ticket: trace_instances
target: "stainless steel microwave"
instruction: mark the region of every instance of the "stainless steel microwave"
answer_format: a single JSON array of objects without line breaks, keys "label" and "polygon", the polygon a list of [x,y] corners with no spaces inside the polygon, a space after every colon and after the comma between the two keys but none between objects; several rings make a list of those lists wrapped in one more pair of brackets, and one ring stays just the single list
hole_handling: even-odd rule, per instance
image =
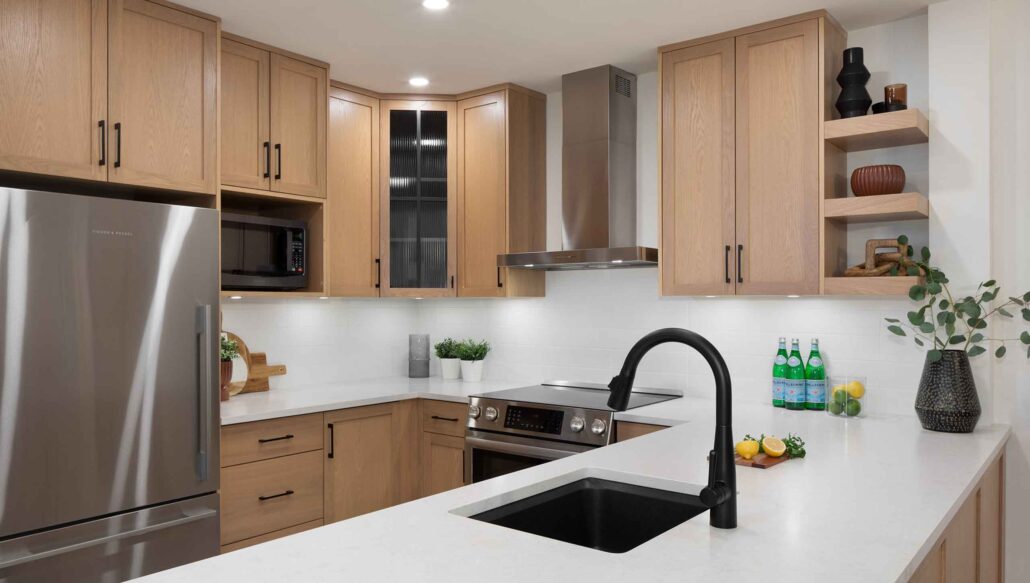
[{"label": "stainless steel microwave", "polygon": [[295,290],[307,287],[308,279],[306,260],[307,225],[304,221],[229,213],[221,214],[221,275],[222,288],[226,290]]}]

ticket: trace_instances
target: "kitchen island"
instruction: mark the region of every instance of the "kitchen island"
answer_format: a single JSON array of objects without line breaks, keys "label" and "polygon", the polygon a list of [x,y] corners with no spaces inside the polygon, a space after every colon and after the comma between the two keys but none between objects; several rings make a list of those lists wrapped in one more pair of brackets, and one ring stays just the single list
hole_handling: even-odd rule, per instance
[{"label": "kitchen island", "polygon": [[[622,421],[675,425],[669,429],[557,461],[152,575],[140,581],[270,581],[524,581],[542,576],[549,580],[628,581],[675,581],[696,580],[785,582],[813,581],[860,582],[909,580],[936,546],[938,540],[999,457],[1009,433],[1007,426],[983,425],[970,436],[924,432],[913,416],[884,416],[844,420],[821,413],[784,411],[764,404],[734,403],[733,436],[798,433],[807,441],[808,456],[765,470],[737,467],[739,527],[730,531],[711,528],[706,512],[623,554],[609,554],[469,519],[466,515],[591,475],[697,494],[707,481],[706,457],[714,433],[714,400],[684,398],[618,414]],[[506,385],[474,387],[473,392],[502,388]]]}]

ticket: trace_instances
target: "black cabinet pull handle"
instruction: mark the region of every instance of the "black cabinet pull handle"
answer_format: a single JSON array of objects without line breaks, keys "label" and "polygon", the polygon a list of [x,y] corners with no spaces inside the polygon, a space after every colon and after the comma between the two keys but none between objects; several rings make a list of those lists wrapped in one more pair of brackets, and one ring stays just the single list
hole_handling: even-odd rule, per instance
[{"label": "black cabinet pull handle", "polygon": [[288,496],[294,494],[294,490],[287,490],[277,494],[265,496],[258,496],[259,501],[264,501],[281,497]]},{"label": "black cabinet pull handle", "polygon": [[738,244],[737,249],[737,283],[743,283],[742,271],[742,251],[744,246],[742,244]]},{"label": "black cabinet pull handle", "polygon": [[99,166],[106,166],[106,121],[101,119],[98,123],[100,138],[100,153]]},{"label": "black cabinet pull handle", "polygon": [[729,266],[731,247],[730,245],[726,245],[725,248],[724,263],[725,279],[725,283],[731,283],[731,279],[729,273]]},{"label": "black cabinet pull handle", "polygon": [[277,165],[275,177],[276,181],[281,179],[282,159],[282,149],[281,144],[275,144],[276,155],[277,159]]},{"label": "black cabinet pull handle", "polygon": [[501,268],[499,265],[497,268],[497,287],[499,288],[503,288],[503,284],[501,278]]},{"label": "black cabinet pull handle", "polygon": [[455,287],[455,279],[454,275],[451,275],[450,278],[450,287],[453,288]]},{"label": "black cabinet pull handle", "polygon": [[431,419],[452,422],[456,422],[460,419],[456,418],[443,417],[441,416],[433,415],[432,414]]},{"label": "black cabinet pull handle", "polygon": [[295,435],[291,434],[286,434],[286,435],[270,438],[259,438],[258,442],[262,444],[266,443],[279,441],[293,439]]},{"label": "black cabinet pull handle", "polygon": [[265,141],[263,145],[265,152],[265,171],[263,174],[263,178],[269,178],[271,173],[271,146],[270,142]]},{"label": "black cabinet pull handle", "polygon": [[376,270],[377,280],[376,278],[375,288],[381,288],[381,261],[380,257],[375,259]]},{"label": "black cabinet pull handle", "polygon": [[115,160],[113,164],[115,168],[120,167],[121,163],[121,123],[117,121],[114,126],[116,136],[116,153]]},{"label": "black cabinet pull handle", "polygon": [[334,444],[335,440],[334,435],[334,424],[331,423],[327,425],[329,430],[329,451],[327,456],[330,460],[334,458]]}]

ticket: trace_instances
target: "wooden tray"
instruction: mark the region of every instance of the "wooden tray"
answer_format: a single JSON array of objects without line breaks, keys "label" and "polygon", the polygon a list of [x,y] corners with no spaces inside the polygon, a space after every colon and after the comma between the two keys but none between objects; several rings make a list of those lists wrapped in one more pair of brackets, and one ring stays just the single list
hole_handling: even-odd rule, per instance
[{"label": "wooden tray", "polygon": [[764,453],[759,453],[749,460],[744,459],[739,455],[735,455],[735,464],[739,466],[752,467],[762,469],[767,469],[779,464],[790,459],[790,455],[786,453],[779,457],[771,457]]}]

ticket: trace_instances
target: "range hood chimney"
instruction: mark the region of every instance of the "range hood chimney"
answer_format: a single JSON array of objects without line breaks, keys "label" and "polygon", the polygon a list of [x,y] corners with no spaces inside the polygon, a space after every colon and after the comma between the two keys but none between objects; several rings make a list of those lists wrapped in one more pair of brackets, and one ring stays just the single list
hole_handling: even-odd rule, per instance
[{"label": "range hood chimney", "polygon": [[610,65],[606,65],[562,76],[563,123],[562,186],[563,250],[498,255],[498,265],[502,267],[547,270],[641,267],[657,266],[657,249],[638,246],[636,228],[636,132],[637,80],[635,75]]}]

